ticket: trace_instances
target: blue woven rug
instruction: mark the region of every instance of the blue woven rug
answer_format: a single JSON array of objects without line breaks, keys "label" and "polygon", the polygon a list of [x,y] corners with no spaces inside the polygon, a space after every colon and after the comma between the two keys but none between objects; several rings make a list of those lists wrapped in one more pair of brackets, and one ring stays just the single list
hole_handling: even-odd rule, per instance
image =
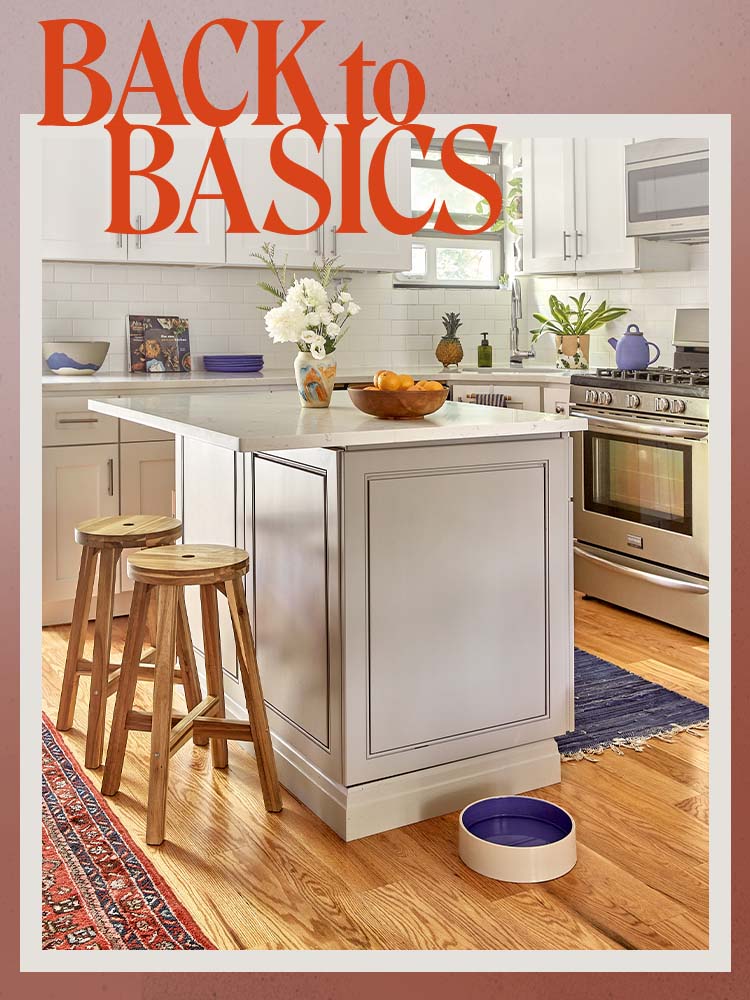
[{"label": "blue woven rug", "polygon": [[709,712],[708,707],[647,680],[583,650],[575,649],[575,731],[556,737],[562,760],[580,760],[600,754],[609,749],[621,754],[628,748],[640,751],[653,738],[668,739],[678,732],[702,730],[708,726]]}]

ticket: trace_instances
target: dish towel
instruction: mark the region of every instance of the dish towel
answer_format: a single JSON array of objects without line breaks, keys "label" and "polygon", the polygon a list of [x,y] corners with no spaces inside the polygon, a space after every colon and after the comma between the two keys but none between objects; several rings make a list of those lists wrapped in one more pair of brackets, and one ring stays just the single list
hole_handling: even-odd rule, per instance
[{"label": "dish towel", "polygon": [[507,407],[507,398],[505,394],[483,393],[485,394],[476,394],[475,399],[475,404],[499,407]]}]

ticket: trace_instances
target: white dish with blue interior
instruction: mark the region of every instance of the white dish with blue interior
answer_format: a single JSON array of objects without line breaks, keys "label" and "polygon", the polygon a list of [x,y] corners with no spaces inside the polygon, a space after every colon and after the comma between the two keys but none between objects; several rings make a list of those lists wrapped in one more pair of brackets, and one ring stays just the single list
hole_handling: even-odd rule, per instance
[{"label": "white dish with blue interior", "polygon": [[111,342],[103,341],[75,341],[73,342],[48,342],[43,344],[43,356],[49,370],[58,375],[74,375],[79,376],[92,375],[100,369],[107,355]]},{"label": "white dish with blue interior", "polygon": [[459,855],[466,865],[481,874],[502,881],[525,883],[545,882],[560,877],[572,869],[576,862],[576,833],[574,820],[567,811],[548,801],[524,796],[501,796],[483,799],[468,805],[459,816]]}]

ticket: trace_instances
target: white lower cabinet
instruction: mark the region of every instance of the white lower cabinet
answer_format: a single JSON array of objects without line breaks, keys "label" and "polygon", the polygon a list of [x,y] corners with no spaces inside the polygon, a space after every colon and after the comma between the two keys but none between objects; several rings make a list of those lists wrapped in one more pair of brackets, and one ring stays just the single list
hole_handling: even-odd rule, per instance
[{"label": "white lower cabinet", "polygon": [[[120,444],[120,513],[125,514],[145,514],[172,515],[174,510],[175,465],[173,441],[152,441]],[[127,551],[123,553],[120,570],[122,592],[133,590],[133,581],[128,578],[125,562]]]},{"label": "white lower cabinet", "polygon": [[540,386],[515,383],[511,384],[489,383],[484,382],[472,384],[454,384],[452,388],[452,400],[458,402],[473,401],[473,397],[478,394],[506,395],[506,404],[509,408],[522,409],[533,411],[541,411]]},{"label": "white lower cabinet", "polygon": [[566,413],[570,398],[570,385],[559,386],[555,385],[553,386],[545,386],[542,388],[543,408],[543,412],[548,413]]},{"label": "white lower cabinet", "polygon": [[54,604],[74,599],[80,561],[81,548],[74,540],[74,528],[78,522],[91,518],[117,515],[119,511],[119,460],[117,444],[54,447],[43,448],[43,514],[42,585],[45,623],[56,617]]}]

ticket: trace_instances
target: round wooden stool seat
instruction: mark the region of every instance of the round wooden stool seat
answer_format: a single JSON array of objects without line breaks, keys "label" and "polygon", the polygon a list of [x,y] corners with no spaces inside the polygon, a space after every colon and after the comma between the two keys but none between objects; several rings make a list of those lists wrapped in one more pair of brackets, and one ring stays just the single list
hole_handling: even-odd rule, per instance
[{"label": "round wooden stool seat", "polygon": [[249,564],[249,555],[245,550],[221,545],[193,544],[141,549],[127,557],[127,576],[136,581],[153,585],[180,586],[196,584],[218,583],[246,574]]},{"label": "round wooden stool seat", "polygon": [[90,519],[79,523],[75,529],[75,541],[81,545],[99,548],[137,548],[174,542],[182,536],[182,522],[174,517],[150,515],[117,516]]}]

